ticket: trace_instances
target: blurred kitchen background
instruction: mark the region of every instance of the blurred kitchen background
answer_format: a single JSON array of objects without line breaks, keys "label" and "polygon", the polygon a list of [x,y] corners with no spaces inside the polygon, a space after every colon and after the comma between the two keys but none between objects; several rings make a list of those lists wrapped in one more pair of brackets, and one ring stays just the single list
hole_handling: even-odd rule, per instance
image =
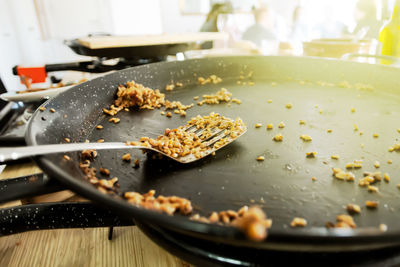
[{"label": "blurred kitchen background", "polygon": [[[12,69],[14,65],[39,66],[50,63],[81,61],[89,58],[75,54],[63,41],[95,34],[128,35],[144,35],[217,31],[226,33],[227,39],[213,43],[203,43],[198,47],[207,48],[213,47],[215,54],[239,51],[252,54],[277,54],[298,55],[319,53],[308,41],[323,38],[342,38],[354,43],[363,39],[368,41],[364,50],[355,52],[374,54],[379,52],[378,38],[380,30],[391,17],[395,0],[287,0],[283,1],[251,0],[128,0],[0,0],[0,77],[8,91],[15,91],[24,89],[17,76],[12,75]],[[198,52],[186,52],[188,58],[203,55]],[[339,57],[343,54],[340,52],[332,57]]]}]

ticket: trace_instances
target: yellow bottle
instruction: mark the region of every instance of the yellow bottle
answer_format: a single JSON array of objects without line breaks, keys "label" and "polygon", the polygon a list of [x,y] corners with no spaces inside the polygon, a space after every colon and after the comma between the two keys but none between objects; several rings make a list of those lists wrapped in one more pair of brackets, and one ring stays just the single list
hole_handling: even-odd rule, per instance
[{"label": "yellow bottle", "polygon": [[[382,48],[381,53],[382,55],[400,57],[400,0],[396,0],[391,20],[387,23],[384,26],[380,32],[379,36],[379,40],[382,44]],[[393,63],[389,60],[384,60],[380,60],[382,64],[390,64]]]}]

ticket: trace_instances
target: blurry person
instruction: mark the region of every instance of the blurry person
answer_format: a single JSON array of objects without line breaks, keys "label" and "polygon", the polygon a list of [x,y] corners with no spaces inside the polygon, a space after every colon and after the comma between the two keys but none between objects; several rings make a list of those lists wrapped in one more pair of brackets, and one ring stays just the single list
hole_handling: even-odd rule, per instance
[{"label": "blurry person", "polygon": [[360,31],[366,31],[365,38],[373,38],[377,39],[379,34],[380,27],[382,26],[382,23],[378,21],[377,16],[377,9],[376,5],[375,0],[358,0],[354,14],[356,21],[356,26],[353,32],[356,36]]},{"label": "blurry person", "polygon": [[[207,16],[206,20],[201,27],[200,32],[219,32],[218,25],[218,18],[220,14],[227,14],[232,13],[232,6],[230,2],[225,2],[227,3],[219,3],[212,5],[212,6]],[[209,42],[204,42],[201,46],[202,49],[209,49],[213,47],[213,42],[211,41],[207,41]]]},{"label": "blurry person", "polygon": [[243,40],[247,40],[251,41],[261,48],[263,41],[268,40],[277,40],[277,36],[274,32],[274,20],[270,10],[267,6],[264,5],[259,8],[253,10],[255,20],[255,24],[248,28],[244,33],[242,37]]},{"label": "blurry person", "polygon": [[306,17],[304,9],[300,6],[296,6],[293,12],[292,25],[292,27],[290,39],[296,42],[307,41],[311,38],[311,32],[309,24],[306,20]]}]

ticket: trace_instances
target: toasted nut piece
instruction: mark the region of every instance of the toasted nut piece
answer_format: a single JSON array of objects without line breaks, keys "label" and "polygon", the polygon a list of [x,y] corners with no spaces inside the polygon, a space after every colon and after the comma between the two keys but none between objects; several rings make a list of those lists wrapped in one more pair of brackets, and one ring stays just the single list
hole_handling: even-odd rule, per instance
[{"label": "toasted nut piece", "polygon": [[338,215],[336,219],[337,221],[335,227],[340,228],[356,228],[356,225],[352,217],[346,214],[340,214],[342,215]]},{"label": "toasted nut piece", "polygon": [[119,123],[120,122],[120,118],[112,117],[114,118],[110,118],[109,121],[110,122],[114,123],[115,124]]},{"label": "toasted nut piece", "polygon": [[134,167],[137,168],[140,166],[140,163],[138,159],[135,159],[134,163]]},{"label": "toasted nut piece", "polygon": [[354,131],[358,131],[359,129],[357,125],[358,124],[354,124]]},{"label": "toasted nut piece", "polygon": [[319,109],[319,113],[322,114],[323,113],[323,109]]},{"label": "toasted nut piece", "polygon": [[45,111],[47,109],[43,106],[42,106],[38,109],[41,111]]},{"label": "toasted nut piece", "polygon": [[374,138],[378,138],[379,136],[379,134],[375,133],[373,135]]},{"label": "toasted nut piece", "polygon": [[199,96],[195,96],[194,95],[193,100],[198,100],[199,98]]},{"label": "toasted nut piece", "polygon": [[71,159],[68,155],[64,155],[63,158],[68,161],[72,160]]},{"label": "toasted nut piece", "polygon": [[308,224],[307,223],[306,219],[298,217],[297,217],[293,218],[293,219],[290,224],[291,227],[304,227]]},{"label": "toasted nut piece", "polygon": [[273,140],[279,142],[283,140],[283,135],[282,134],[278,134],[274,136]]},{"label": "toasted nut piece", "polygon": [[234,98],[230,101],[234,102],[232,103],[241,104],[241,100],[237,99],[238,98]]},{"label": "toasted nut piece", "polygon": [[301,139],[306,142],[312,141],[312,138],[308,135],[303,134],[300,136],[300,140]]},{"label": "toasted nut piece", "polygon": [[268,99],[267,101],[268,103],[272,103],[272,99]]},{"label": "toasted nut piece", "polygon": [[285,123],[284,122],[280,122],[278,125],[279,128],[284,128],[285,127]]},{"label": "toasted nut piece", "polygon": [[332,155],[331,158],[332,159],[338,160],[339,158],[339,156],[337,155]]},{"label": "toasted nut piece", "polygon": [[259,128],[263,125],[260,123],[256,123],[255,126],[255,128]]},{"label": "toasted nut piece", "polygon": [[388,164],[392,164],[392,160],[390,158],[387,162]]},{"label": "toasted nut piece", "polygon": [[100,167],[99,169],[100,173],[106,175],[110,175],[110,171],[108,169]]},{"label": "toasted nut piece", "polygon": [[273,125],[271,122],[270,124],[267,124],[266,128],[268,129],[266,130],[270,130],[273,129]]},{"label": "toasted nut piece", "polygon": [[129,153],[127,153],[122,156],[122,160],[129,162],[131,159],[131,154]]},{"label": "toasted nut piece", "polygon": [[400,184],[398,184],[396,185],[399,190],[400,188]]},{"label": "toasted nut piece", "polygon": [[264,156],[260,156],[255,159],[258,161],[264,161],[265,159],[265,157]]},{"label": "toasted nut piece", "polygon": [[374,162],[374,167],[377,168],[381,167],[380,166],[380,163],[377,161]]},{"label": "toasted nut piece", "polygon": [[168,117],[172,117],[172,113],[171,112],[167,112],[166,115]]},{"label": "toasted nut piece", "polygon": [[312,181],[317,181],[317,179],[314,175],[312,178]]},{"label": "toasted nut piece", "polygon": [[176,82],[175,86],[176,84],[176,87],[181,87],[184,85],[180,82]]},{"label": "toasted nut piece", "polygon": [[301,125],[305,125],[306,123],[306,121],[304,120],[300,120],[299,123]]},{"label": "toasted nut piece", "polygon": [[330,133],[332,132],[332,129],[328,129],[327,132]]},{"label": "toasted nut piece", "polygon": [[105,128],[101,125],[97,125],[96,128],[96,129],[100,129],[98,130]]},{"label": "toasted nut piece", "polygon": [[172,91],[175,87],[175,85],[173,84],[168,84],[170,85],[166,85],[165,88],[166,91]]},{"label": "toasted nut piece", "polygon": [[353,113],[357,110],[353,107],[351,109],[352,114]]},{"label": "toasted nut piece", "polygon": [[102,139],[98,139],[97,141],[98,143],[102,143],[106,140]]},{"label": "toasted nut piece", "polygon": [[400,133],[400,128],[398,128],[397,131],[398,132]]},{"label": "toasted nut piece", "polygon": [[56,111],[53,107],[52,109],[51,107],[50,112],[55,113]]},{"label": "toasted nut piece", "polygon": [[70,143],[70,139],[66,137],[64,139],[65,142]]},{"label": "toasted nut piece", "polygon": [[372,209],[373,209],[377,208],[379,203],[377,202],[379,201],[371,201],[367,200],[365,203],[366,207]]},{"label": "toasted nut piece", "polygon": [[347,204],[346,208],[348,212],[352,214],[355,213],[360,213],[361,211],[361,209],[359,205],[353,204]]},{"label": "toasted nut piece", "polygon": [[288,103],[284,106],[288,109],[291,109],[292,108],[292,104],[290,103]]}]

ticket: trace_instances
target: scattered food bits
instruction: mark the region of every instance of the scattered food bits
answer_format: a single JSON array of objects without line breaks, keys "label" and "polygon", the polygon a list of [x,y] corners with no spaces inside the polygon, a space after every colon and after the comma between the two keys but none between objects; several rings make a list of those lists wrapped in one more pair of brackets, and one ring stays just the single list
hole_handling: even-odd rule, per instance
[{"label": "scattered food bits", "polygon": [[317,154],[317,152],[313,151],[309,152],[306,152],[306,157],[309,158],[315,158]]},{"label": "scattered food bits", "polygon": [[271,122],[269,125],[268,123],[266,127],[267,129],[268,130],[272,130],[273,129],[273,125]]},{"label": "scattered food bits", "polygon": [[241,100],[234,98],[233,97],[232,102],[237,104],[241,104]]},{"label": "scattered food bits", "polygon": [[[230,93],[227,89],[223,88],[221,88],[217,93],[209,95],[203,95],[202,98],[203,98],[201,101],[197,102],[197,105],[202,106],[203,104],[207,104],[211,105],[214,104],[218,104],[222,102],[229,102],[231,101],[232,93]],[[242,102],[236,98],[234,102],[232,98],[232,102],[239,104]]]},{"label": "scattered food bits", "polygon": [[278,128],[284,128],[285,127],[285,123],[284,122],[281,122],[278,124]]},{"label": "scattered food bits", "polygon": [[386,232],[388,229],[387,225],[385,224],[380,224],[379,226],[379,230],[382,232]]},{"label": "scattered food bits", "polygon": [[166,117],[172,117],[172,113],[171,112],[167,112],[166,115]]},{"label": "scattered food bits", "polygon": [[121,157],[123,161],[127,161],[127,162],[131,161],[131,154],[129,153],[124,154],[122,157]]},{"label": "scattered food bits", "polygon": [[330,133],[332,132],[332,129],[328,129],[327,132]]},{"label": "scattered food bits", "polygon": [[65,142],[70,143],[70,138],[65,137],[64,140]]},{"label": "scattered food bits", "polygon": [[55,113],[56,111],[53,107],[52,109],[51,107],[50,112]]},{"label": "scattered food bits", "polygon": [[373,201],[367,200],[365,203],[366,207],[372,209],[374,209],[378,207],[379,202],[377,201]]},{"label": "scattered food bits", "polygon": [[357,125],[358,124],[354,124],[354,131],[358,131],[359,129]]},{"label": "scattered food bits", "polygon": [[198,77],[198,83],[202,85],[210,83],[217,84],[223,81],[222,80],[221,78],[216,76],[217,75],[210,75],[208,78]]},{"label": "scattered food bits", "polygon": [[97,142],[100,143],[104,143],[105,140],[103,139],[98,139]]},{"label": "scattered food bits", "polygon": [[400,143],[398,143],[396,144],[391,147],[390,147],[388,151],[390,152],[397,151],[395,152],[400,152]]},{"label": "scattered food bits", "polygon": [[263,126],[262,125],[261,123],[256,123],[255,126],[255,128],[259,128]]},{"label": "scattered food bits", "polygon": [[180,82],[176,82],[175,86],[176,84],[176,87],[181,87],[184,85]]},{"label": "scattered food bits", "polygon": [[355,180],[355,175],[353,173],[349,172],[345,172],[339,168],[332,168],[333,175],[336,179],[340,180],[353,181]]},{"label": "scattered food bits", "polygon": [[113,117],[115,118],[111,118],[110,117],[109,122],[111,122],[115,124],[119,123],[120,122],[120,118],[117,118]]},{"label": "scattered food bits", "polygon": [[306,219],[298,217],[297,217],[293,218],[293,219],[290,224],[291,227],[304,227],[308,224],[307,223]]},{"label": "scattered food bits", "polygon": [[273,140],[279,142],[283,140],[283,135],[282,134],[278,134],[274,136]]},{"label": "scattered food bits", "polygon": [[374,162],[374,167],[377,168],[381,167],[380,166],[380,163],[377,161]]},{"label": "scattered food bits", "polygon": [[375,133],[373,135],[374,138],[378,138],[379,136],[379,134]]},{"label": "scattered food bits", "polygon": [[361,212],[361,209],[359,205],[355,204],[347,204],[346,209],[350,214],[359,213]]},{"label": "scattered food bits", "polygon": [[98,125],[97,124],[96,129],[99,129],[100,130],[104,128],[102,125]]},{"label": "scattered food bits", "polygon": [[100,167],[99,170],[101,174],[109,176],[107,175],[110,175],[110,171],[106,168],[104,168]]},{"label": "scattered food bits", "polygon": [[140,163],[138,159],[135,159],[134,164],[134,168],[138,168],[140,165]]},{"label": "scattered food bits", "polygon": [[331,158],[332,159],[338,160],[339,158],[339,156],[337,155],[332,155]]},{"label": "scattered food bits", "polygon": [[301,139],[306,142],[312,141],[312,138],[308,135],[304,135],[304,134],[300,136],[300,140]]},{"label": "scattered food bits", "polygon": [[388,182],[390,181],[390,177],[388,173],[384,173],[384,179],[387,183]]},{"label": "scattered food bits", "polygon": [[290,103],[288,103],[284,106],[288,109],[291,109],[293,105]]},{"label": "scattered food bits", "polygon": [[390,158],[387,162],[388,164],[392,164],[392,160]]},{"label": "scattered food bits", "polygon": [[355,160],[352,162],[348,163],[345,165],[346,169],[353,169],[353,168],[355,169],[362,168],[362,160]]},{"label": "scattered food bits", "polygon": [[336,219],[337,221],[337,222],[334,227],[337,228],[356,228],[356,225],[352,216],[345,214],[340,214],[342,215],[338,215]]},{"label": "scattered food bits", "polygon": [[352,114],[353,113],[357,110],[353,107],[351,109]]},{"label": "scattered food bits", "polygon": [[41,111],[45,111],[47,109],[43,106],[42,106],[38,109]]},{"label": "scattered food bits", "polygon": [[317,179],[314,175],[311,179],[313,180],[311,181],[317,181]]},{"label": "scattered food bits", "polygon": [[268,99],[267,101],[268,103],[272,103],[272,99]]},{"label": "scattered food bits", "polygon": [[304,120],[300,120],[299,123],[301,125],[305,125],[306,123],[306,121]]},{"label": "scattered food bits", "polygon": [[255,159],[258,161],[264,161],[265,159],[265,157],[264,156],[260,156]]},{"label": "scattered food bits", "polygon": [[175,87],[175,85],[173,84],[168,84],[170,85],[166,85],[165,88],[166,91],[172,91]]},{"label": "scattered food bits", "polygon": [[180,111],[177,109],[176,108],[173,112],[176,114],[180,114]]},{"label": "scattered food bits", "polygon": [[371,192],[378,192],[379,190],[376,186],[368,185],[368,191]]},{"label": "scattered food bits", "polygon": [[63,158],[68,161],[72,160],[71,159],[68,155],[64,155]]}]

